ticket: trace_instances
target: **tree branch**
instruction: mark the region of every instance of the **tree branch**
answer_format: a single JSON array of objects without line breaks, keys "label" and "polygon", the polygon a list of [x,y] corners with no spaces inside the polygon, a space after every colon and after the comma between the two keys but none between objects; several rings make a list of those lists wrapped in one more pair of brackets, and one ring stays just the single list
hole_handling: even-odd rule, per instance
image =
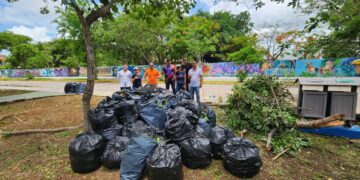
[{"label": "tree branch", "polygon": [[5,136],[19,135],[23,135],[39,133],[55,133],[65,131],[76,129],[77,129],[84,126],[82,125],[77,125],[79,126],[64,127],[60,128],[48,129],[37,129],[29,130],[15,131],[7,132],[0,130],[0,135]]},{"label": "tree branch", "polygon": [[273,129],[272,129],[268,135],[267,139],[266,148],[269,152],[270,150],[271,152],[272,146],[271,147],[272,138],[277,129],[275,128]]},{"label": "tree branch", "polygon": [[121,1],[119,0],[112,0],[109,2],[105,2],[105,4],[99,8],[91,12],[86,18],[86,23],[90,26],[93,22],[97,21],[100,17],[105,17],[111,14],[111,8],[115,3]]}]

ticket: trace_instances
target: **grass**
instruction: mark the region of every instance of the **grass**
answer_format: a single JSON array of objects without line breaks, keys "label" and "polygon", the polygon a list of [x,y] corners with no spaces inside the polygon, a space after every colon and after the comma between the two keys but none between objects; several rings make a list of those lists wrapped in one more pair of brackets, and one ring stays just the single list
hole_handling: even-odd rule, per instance
[{"label": "grass", "polygon": [[7,96],[16,95],[28,93],[33,91],[21,90],[17,90],[13,89],[15,90],[0,90],[0,97],[5,96]]},{"label": "grass", "polygon": [[[112,171],[102,168],[94,172],[86,174],[77,174],[72,172],[69,162],[68,153],[68,144],[76,135],[83,130],[80,129],[70,131],[51,134],[36,134],[24,136],[13,136],[4,138],[0,138],[0,179],[41,179],[119,179],[119,172],[116,170]],[[345,139],[307,134],[304,134],[312,139],[313,145],[311,148],[305,148],[294,157],[285,155],[274,161],[271,160],[275,155],[266,151],[264,147],[266,142],[257,138],[256,134],[248,132],[245,137],[250,139],[261,148],[261,155],[264,164],[259,174],[253,179],[358,179],[360,176],[360,147],[356,146]],[[0,106],[0,114],[7,114],[25,112],[17,116],[27,123],[23,123],[11,118],[7,118],[0,121],[0,129],[5,131],[18,130],[41,128],[52,128],[77,125],[82,123],[81,116],[81,95],[71,95],[73,96],[52,97],[4,105]],[[207,180],[210,179],[218,180],[238,179],[223,168],[222,161],[213,160],[211,165],[207,168],[203,170],[192,170],[184,167],[184,175],[185,179]],[[226,119],[223,109],[215,108],[219,124],[224,125]],[[94,97],[91,103],[93,107],[103,98],[101,97]]]}]

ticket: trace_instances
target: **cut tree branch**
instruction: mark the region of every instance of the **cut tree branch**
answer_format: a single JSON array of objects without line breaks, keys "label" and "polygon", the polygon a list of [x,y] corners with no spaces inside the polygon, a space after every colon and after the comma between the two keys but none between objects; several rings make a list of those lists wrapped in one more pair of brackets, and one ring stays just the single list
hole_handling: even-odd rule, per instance
[{"label": "cut tree branch", "polygon": [[289,148],[288,148],[284,150],[278,154],[273,158],[272,157],[272,161],[274,161],[280,157],[280,156],[284,154],[289,150],[291,149]]},{"label": "cut tree branch", "polygon": [[272,138],[277,129],[275,128],[273,129],[272,129],[268,135],[267,140],[266,147],[267,151],[271,151],[272,149],[271,142],[272,144]]},{"label": "cut tree branch", "polygon": [[301,120],[297,121],[295,126],[298,128],[316,128],[320,127],[325,124],[331,122],[339,120],[342,121],[344,119],[345,115],[346,114],[334,114],[336,115],[331,115],[331,116],[316,120],[311,120],[307,121],[305,120]]},{"label": "cut tree branch", "polygon": [[77,129],[83,127],[83,125],[79,125],[77,126],[65,127],[50,129],[37,129],[27,130],[15,131],[7,132],[0,130],[0,135],[4,136],[25,135],[39,133],[55,133],[65,131]]}]

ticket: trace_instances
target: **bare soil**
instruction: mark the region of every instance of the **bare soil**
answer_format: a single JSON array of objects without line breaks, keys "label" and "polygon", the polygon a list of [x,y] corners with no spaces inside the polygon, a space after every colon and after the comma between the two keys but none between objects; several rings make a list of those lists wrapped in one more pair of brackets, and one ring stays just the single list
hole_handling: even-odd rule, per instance
[{"label": "bare soil", "polygon": [[[68,154],[68,144],[76,135],[83,130],[80,129],[70,131],[51,134],[40,134],[6,137],[0,138],[0,179],[110,179],[119,179],[119,171],[112,171],[102,168],[92,173],[82,174],[73,173],[70,166]],[[264,148],[265,142],[261,140],[257,140],[256,135],[249,133],[244,136],[252,140],[261,148],[261,154],[264,164],[259,174],[253,179],[358,179],[360,176],[360,148],[345,139],[312,135],[306,135],[312,138],[313,146],[302,150],[296,157],[285,155],[274,161],[270,160],[276,155],[267,152]],[[22,122],[10,117],[0,121],[0,129],[4,131],[20,130],[40,128],[52,128],[78,125],[82,123],[81,116],[81,95],[74,95],[72,96],[64,96],[52,97],[27,101],[4,105],[0,106],[0,116],[13,113],[21,113],[16,116],[25,122]],[[203,180],[214,179],[239,179],[233,176],[223,168],[222,161],[217,161],[213,160],[212,165],[203,170],[190,170],[184,166],[184,175],[185,179]],[[224,112],[220,109],[215,109],[217,113],[220,123],[224,123]],[[93,107],[104,97],[93,97],[92,105]]]}]

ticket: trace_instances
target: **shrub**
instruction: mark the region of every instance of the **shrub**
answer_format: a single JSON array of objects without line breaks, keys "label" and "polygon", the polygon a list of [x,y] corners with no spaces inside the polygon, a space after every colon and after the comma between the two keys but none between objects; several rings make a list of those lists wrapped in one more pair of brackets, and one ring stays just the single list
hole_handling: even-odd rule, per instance
[{"label": "shrub", "polygon": [[276,78],[262,76],[258,76],[244,82],[244,84],[235,85],[232,91],[228,98],[229,105],[226,111],[228,117],[227,124],[234,129],[241,130],[246,129],[254,132],[265,138],[270,131],[275,128],[277,129],[276,133],[273,138],[275,143],[273,143],[273,150],[276,151],[287,148],[293,151],[297,151],[304,145],[301,143],[295,143],[301,146],[288,146],[288,145],[299,141],[304,142],[308,140],[300,137],[299,133],[293,129],[297,119],[292,106],[293,98],[292,96],[284,84],[280,83]]}]

